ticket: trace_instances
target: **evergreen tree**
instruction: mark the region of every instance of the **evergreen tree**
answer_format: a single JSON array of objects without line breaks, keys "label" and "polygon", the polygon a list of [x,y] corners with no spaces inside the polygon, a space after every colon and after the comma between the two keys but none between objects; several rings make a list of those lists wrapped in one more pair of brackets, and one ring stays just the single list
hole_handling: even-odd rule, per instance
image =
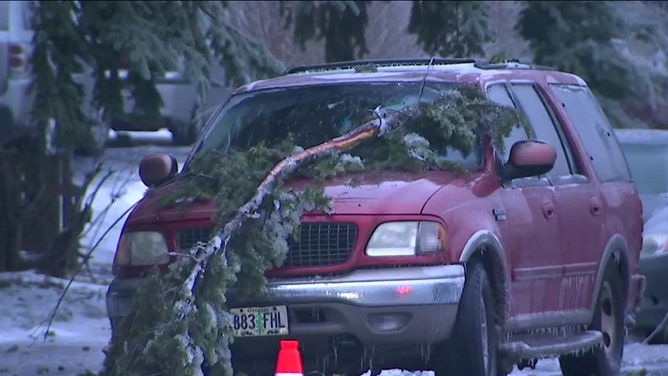
[{"label": "evergreen tree", "polygon": [[89,57],[85,47],[86,41],[78,31],[76,20],[80,17],[80,10],[74,2],[62,1],[49,1],[38,4],[34,9],[32,22],[36,26],[33,41],[33,49],[30,59],[35,99],[33,103],[32,116],[43,124],[52,118],[57,120],[59,126],[55,141],[62,146],[70,146],[81,142],[82,131],[92,125],[80,108],[84,98],[82,86],[74,80],[74,75],[83,71],[83,65]]},{"label": "evergreen tree", "polygon": [[325,39],[325,58],[327,62],[348,61],[363,57],[368,51],[366,45],[365,30],[368,23],[367,6],[367,1],[305,1],[290,3],[281,2],[281,13],[286,21],[286,27],[294,26],[294,35],[295,41],[304,49],[307,41]]},{"label": "evergreen tree", "polygon": [[522,37],[528,41],[534,54],[534,61],[538,64],[547,65],[557,69],[574,73],[583,77],[595,92],[604,97],[615,100],[621,100],[632,94],[636,96],[647,93],[651,84],[648,77],[614,47],[614,43],[634,33],[630,26],[619,12],[612,1],[526,1],[517,21],[516,28]]},{"label": "evergreen tree", "polygon": [[[80,110],[83,99],[82,87],[72,76],[88,67],[93,70],[95,107],[103,109],[111,116],[119,114],[123,107],[121,92],[124,88],[130,90],[139,112],[158,118],[162,102],[154,81],[167,71],[180,70],[198,86],[198,103],[203,104],[212,64],[219,64],[225,69],[227,79],[236,85],[278,73],[284,69],[282,63],[274,58],[262,43],[248,37],[226,23],[227,3],[214,1],[59,1],[36,1],[33,21],[34,37],[33,41],[34,49],[31,59],[34,80],[33,89],[36,99],[32,114],[37,122],[53,118],[58,122],[57,137],[60,146],[70,147],[85,141],[86,130],[94,123]],[[128,78],[122,81],[117,72],[127,63]]]},{"label": "evergreen tree", "polygon": [[412,7],[408,31],[417,36],[417,41],[428,54],[432,55],[437,54],[443,57],[467,57],[484,55],[483,44],[493,40],[488,27],[489,5],[483,1],[415,1]]}]

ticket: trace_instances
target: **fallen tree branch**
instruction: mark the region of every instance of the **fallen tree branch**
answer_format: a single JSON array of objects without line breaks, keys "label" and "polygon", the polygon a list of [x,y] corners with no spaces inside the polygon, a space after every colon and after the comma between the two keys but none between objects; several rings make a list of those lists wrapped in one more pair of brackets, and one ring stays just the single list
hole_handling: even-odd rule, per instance
[{"label": "fallen tree branch", "polygon": [[205,269],[207,259],[218,250],[225,253],[231,236],[242,224],[244,220],[254,215],[263,201],[266,193],[271,191],[278,183],[281,177],[289,175],[301,166],[317,158],[321,158],[334,152],[345,151],[357,145],[364,140],[381,135],[397,127],[413,116],[417,108],[408,107],[403,113],[392,110],[376,109],[377,120],[370,121],[358,127],[346,134],[313,147],[294,154],[282,160],[272,168],[256,190],[256,194],[238,210],[237,214],[226,224],[221,232],[213,240],[216,247],[206,247],[198,257],[195,265],[185,283],[188,289],[192,293],[195,283],[201,273]]},{"label": "fallen tree branch", "polygon": [[[237,210],[235,215],[230,219],[218,233],[211,238],[206,246],[192,250],[195,261],[187,272],[187,276],[180,285],[180,295],[173,304],[174,319],[180,321],[188,318],[197,311],[196,296],[195,290],[197,282],[207,269],[207,264],[210,258],[217,254],[227,257],[228,246],[235,232],[241,228],[247,220],[257,218],[261,207],[267,195],[274,191],[281,181],[302,166],[315,160],[325,158],[333,154],[353,148],[363,141],[383,135],[397,128],[417,114],[420,107],[416,105],[407,107],[402,111],[378,108],[374,110],[376,117],[343,135],[313,147],[293,154],[277,163],[268,173],[255,190],[255,194],[243,205]],[[187,349],[193,355],[189,357],[189,364],[198,368],[204,366],[202,357],[203,349],[193,341],[189,332],[185,331],[178,335],[181,348]],[[169,325],[155,327],[151,340],[143,346],[142,354],[148,354],[153,345],[171,329]]]}]

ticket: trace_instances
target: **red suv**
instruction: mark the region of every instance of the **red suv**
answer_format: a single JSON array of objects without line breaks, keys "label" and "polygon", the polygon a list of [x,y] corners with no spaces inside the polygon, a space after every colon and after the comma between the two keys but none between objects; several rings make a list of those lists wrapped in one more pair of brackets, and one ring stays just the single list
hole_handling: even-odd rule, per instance
[{"label": "red suv", "polygon": [[[467,59],[414,59],[339,63],[294,68],[279,77],[252,83],[238,89],[210,120],[184,168],[186,172],[195,154],[212,148],[224,152],[276,139],[283,130],[281,119],[292,108],[332,107],[352,96],[399,103],[418,92],[426,98],[462,85],[474,86],[495,103],[522,112],[530,127],[516,127],[503,141],[503,149],[482,133],[469,154],[448,152],[446,157],[462,166],[462,171],[387,172],[380,177],[367,176],[351,186],[338,179],[325,182],[326,193],[332,200],[332,213],[303,215],[298,239],[291,241],[284,265],[268,271],[267,295],[255,301],[239,303],[230,292],[229,300],[236,323],[246,322],[253,313],[262,313],[264,325],[236,327],[233,349],[233,366],[248,373],[271,374],[279,339],[298,338],[306,366],[343,368],[351,374],[371,368],[390,367],[434,369],[436,374],[493,375],[509,373],[513,365],[532,366],[538,359],[558,356],[564,375],[614,375],[620,370],[627,321],[636,305],[645,281],[637,272],[643,222],[638,193],[610,124],[584,81],[575,75],[514,62],[489,64]],[[143,161],[142,179],[157,192],[143,199],[127,219],[120,240],[132,237],[134,247],[119,247],[114,264],[115,277],[108,290],[107,305],[113,331],[128,314],[131,300],[144,273],[156,259],[170,260],[168,252],[184,252],[210,237],[216,205],[213,201],[169,208],[158,208],[159,197],[168,193],[180,178],[173,158],[154,154]],[[343,133],[351,127],[346,118],[326,119],[298,131],[301,137],[312,137],[316,144]],[[244,127],[260,115],[272,120],[267,128]],[[317,118],[315,111],[305,115]]]}]

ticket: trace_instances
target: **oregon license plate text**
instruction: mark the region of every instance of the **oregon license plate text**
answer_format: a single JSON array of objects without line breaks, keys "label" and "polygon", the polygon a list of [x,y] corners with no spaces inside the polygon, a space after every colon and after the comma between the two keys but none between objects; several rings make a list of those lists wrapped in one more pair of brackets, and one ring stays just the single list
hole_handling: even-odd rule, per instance
[{"label": "oregon license plate text", "polygon": [[235,337],[274,335],[284,335],[289,333],[287,309],[286,306],[271,306],[267,307],[250,307],[231,309],[230,311],[233,315],[233,328]]}]

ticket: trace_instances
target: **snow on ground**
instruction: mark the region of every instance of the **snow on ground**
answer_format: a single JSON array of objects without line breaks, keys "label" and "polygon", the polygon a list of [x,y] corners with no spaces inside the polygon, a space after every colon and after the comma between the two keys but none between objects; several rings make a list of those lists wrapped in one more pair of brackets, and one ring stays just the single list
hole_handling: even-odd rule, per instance
[{"label": "snow on ground", "polygon": [[[107,285],[111,279],[110,269],[116,244],[124,219],[115,221],[144,194],[145,188],[137,176],[138,162],[143,155],[157,151],[165,151],[174,155],[180,163],[184,162],[189,148],[161,147],[154,145],[128,148],[115,148],[107,150],[104,157],[105,168],[116,172],[107,182],[98,194],[94,203],[95,216],[99,219],[83,240],[84,250],[90,249],[104,231],[116,222],[112,229],[93,252],[90,268],[82,270],[65,295],[59,309],[54,311],[56,305],[69,281],[40,275],[31,271],[10,273],[0,273],[0,375],[34,376],[39,375],[84,375],[86,371],[97,373],[103,367],[104,357],[102,350],[110,337],[110,328],[106,315],[105,296]],[[626,375],[668,375],[668,346],[649,346],[631,344],[626,347],[624,366]],[[539,362],[535,370],[514,371],[513,375],[530,375],[545,376],[560,375],[558,361],[549,359]],[[80,158],[75,161],[75,178],[79,179],[94,166],[93,160]],[[433,371],[413,372],[397,370],[385,370],[382,376],[433,376]],[[113,204],[103,217],[99,217],[113,200]],[[47,329],[47,324],[54,313],[53,321]]]}]

